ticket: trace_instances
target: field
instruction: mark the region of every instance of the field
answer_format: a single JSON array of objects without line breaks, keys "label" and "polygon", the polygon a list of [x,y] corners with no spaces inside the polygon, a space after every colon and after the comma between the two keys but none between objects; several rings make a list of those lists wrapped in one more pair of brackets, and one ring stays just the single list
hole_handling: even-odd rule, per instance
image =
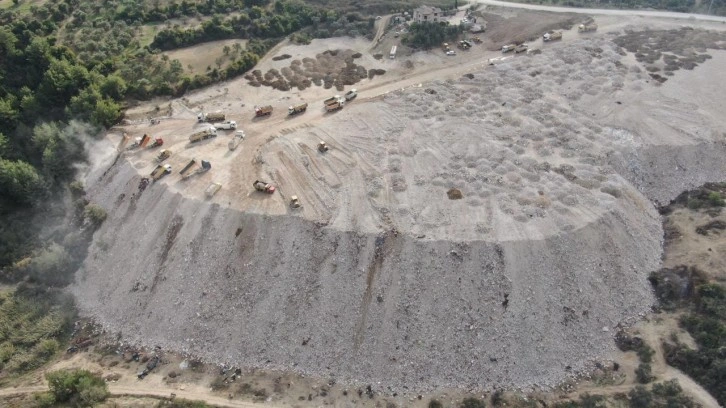
[{"label": "field", "polygon": [[[663,227],[655,205],[666,204],[684,190],[725,177],[723,135],[723,84],[712,81],[726,65],[722,24],[689,22],[693,30],[683,30],[684,21],[635,17],[595,16],[599,31],[580,35],[573,27],[591,17],[487,8],[483,14],[490,23],[483,44],[449,57],[438,49],[414,52],[402,45],[396,60],[386,56],[396,39],[389,32],[380,43],[358,38],[315,40],[304,46],[283,41],[258,63],[259,73],[170,100],[159,100],[133,108],[95,151],[113,155],[122,135],[163,137],[173,172],[149,186],[142,181],[155,168],[158,149],[127,150],[87,176],[88,194],[109,213],[73,289],[83,310],[128,344],[157,345],[209,361],[271,372],[297,372],[322,383],[334,380],[337,394],[372,385],[372,393],[401,397],[457,388],[481,393],[500,387],[549,390],[618,356],[612,334],[646,315],[655,301],[646,275],[662,266]],[[233,132],[219,131],[218,136],[192,145],[187,137],[204,126],[195,121],[198,112],[223,112],[246,132],[246,140],[234,152],[226,148]],[[322,100],[355,87],[360,95],[338,112],[325,113]],[[178,171],[191,160],[210,160],[213,169],[183,181]],[[207,69],[200,48],[170,54],[196,69]],[[298,64],[311,83],[282,90],[261,84],[277,80],[304,83],[293,75]],[[532,53],[502,55],[499,46],[527,39]],[[564,29],[562,42],[541,43],[543,29]],[[270,182],[278,189],[271,196],[252,189],[255,179]],[[286,116],[287,107],[300,102],[310,103],[304,115]],[[254,119],[253,106],[271,104],[272,116]],[[346,83],[345,73],[360,67],[367,71],[354,84]],[[212,181],[224,186],[213,198],[203,193]],[[293,194],[301,200],[302,208],[288,205]],[[323,154],[316,149],[322,140],[331,148]]]},{"label": "field", "polygon": [[[178,59],[187,73],[194,74],[204,74],[208,69],[219,68],[224,68],[230,63],[230,57],[234,55],[235,51],[235,44],[239,44],[243,51],[247,43],[247,40],[232,39],[234,40],[224,40],[205,43],[201,45],[184,48],[166,52],[165,55],[168,55],[170,60]],[[228,55],[224,55],[224,47],[229,47],[230,51]]]}]

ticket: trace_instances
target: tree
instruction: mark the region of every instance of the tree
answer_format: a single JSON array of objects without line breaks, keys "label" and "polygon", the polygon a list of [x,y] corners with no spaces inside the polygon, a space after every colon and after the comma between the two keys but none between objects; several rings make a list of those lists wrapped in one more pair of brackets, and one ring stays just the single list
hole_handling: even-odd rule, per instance
[{"label": "tree", "polygon": [[51,394],[54,402],[62,404],[66,403],[82,407],[91,407],[105,400],[109,395],[106,383],[103,379],[86,370],[73,370],[71,371],[60,371],[50,372],[46,374]]},{"label": "tree", "polygon": [[40,196],[44,190],[44,180],[33,166],[23,161],[13,161],[0,159],[0,190],[13,202],[17,204],[33,204]]},{"label": "tree", "polygon": [[79,65],[75,65],[64,59],[61,60],[53,60],[44,75],[39,88],[40,94],[45,98],[47,105],[54,106],[63,107],[70,101],[71,97],[77,94],[78,90],[83,89],[89,84],[89,74],[85,67]]},{"label": "tree", "polygon": [[225,56],[228,56],[231,50],[231,48],[227,45],[226,44],[223,48],[223,52]]},{"label": "tree", "polygon": [[115,74],[107,76],[100,86],[100,90],[103,96],[114,99],[114,100],[118,101],[122,100],[125,96],[127,88],[127,85],[123,78]]}]

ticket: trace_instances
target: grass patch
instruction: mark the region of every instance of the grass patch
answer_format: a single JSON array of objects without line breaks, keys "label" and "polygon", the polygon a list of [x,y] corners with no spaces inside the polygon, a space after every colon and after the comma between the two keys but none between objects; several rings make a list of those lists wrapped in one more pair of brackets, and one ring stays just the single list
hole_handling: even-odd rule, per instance
[{"label": "grass patch", "polygon": [[0,291],[0,386],[8,379],[35,369],[50,361],[62,347],[69,333],[75,314],[72,298],[68,295],[52,289],[43,289],[27,285],[21,285],[17,289]]}]

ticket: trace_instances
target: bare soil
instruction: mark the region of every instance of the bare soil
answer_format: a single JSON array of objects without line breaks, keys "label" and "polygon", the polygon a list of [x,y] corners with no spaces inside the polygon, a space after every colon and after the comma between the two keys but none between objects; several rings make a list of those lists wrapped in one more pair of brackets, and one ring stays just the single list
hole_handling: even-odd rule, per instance
[{"label": "bare soil", "polygon": [[[333,93],[321,87],[285,91],[249,86],[243,78],[170,101],[171,113],[151,128],[147,122],[130,122],[107,138],[114,146],[122,133],[163,135],[174,172],[136,196],[140,177],[149,175],[157,151],[129,151],[116,165],[89,176],[89,192],[110,214],[96,238],[108,244],[94,247],[74,289],[82,308],[129,343],[155,345],[203,357],[207,361],[298,373],[356,388],[371,385],[375,393],[413,395],[442,386],[475,390],[505,387],[548,388],[596,367],[595,362],[612,357],[614,329],[644,316],[654,301],[646,276],[661,265],[662,227],[653,203],[667,202],[682,191],[726,176],[722,163],[724,148],[716,129],[724,129],[722,84],[709,81],[726,67],[726,54],[719,51],[692,71],[680,70],[667,83],[654,82],[634,55],[623,52],[612,40],[645,19],[602,17],[599,32],[580,35],[570,29],[557,44],[529,43],[542,53],[502,57],[483,45],[449,58],[438,50],[376,61],[377,46],[357,39],[316,40],[308,47],[283,44],[270,55],[287,54],[300,61],[328,50],[357,50],[366,69],[383,69],[387,74],[356,83],[360,96],[337,113],[325,114],[321,101]],[[198,111],[225,111],[248,135],[237,151],[227,150],[228,132],[200,144],[188,145]],[[190,158],[210,159],[212,171],[183,182],[176,173]],[[252,106],[270,103],[275,109],[271,117],[252,120]],[[283,111],[298,100],[311,103],[306,113],[288,118]],[[253,180],[271,181],[278,189],[272,196],[252,190]],[[289,66],[290,60],[274,61],[269,57],[260,62],[260,72]],[[647,19],[648,28],[673,29],[681,22]],[[214,180],[224,185],[213,199],[204,198],[203,190]],[[323,139],[332,149],[322,154],[314,147]],[[302,208],[289,207],[290,196],[299,196]],[[131,113],[141,115],[152,111],[152,103]],[[462,199],[449,200],[450,189],[460,190]],[[180,219],[184,225],[165,241]]]}]

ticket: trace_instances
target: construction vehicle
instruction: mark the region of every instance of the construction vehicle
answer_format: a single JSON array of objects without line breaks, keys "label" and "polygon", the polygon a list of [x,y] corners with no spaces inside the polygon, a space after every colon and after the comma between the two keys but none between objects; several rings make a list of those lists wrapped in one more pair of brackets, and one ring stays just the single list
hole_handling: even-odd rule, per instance
[{"label": "construction vehicle", "polygon": [[244,140],[245,136],[245,132],[241,130],[238,130],[235,134],[233,138],[229,141],[228,146],[229,150],[235,150],[240,143]]},{"label": "construction vehicle", "polygon": [[294,196],[291,196],[290,206],[293,208],[299,208],[301,205],[299,199],[296,195],[292,195]]},{"label": "construction vehicle", "polygon": [[306,111],[308,104],[306,103],[305,103],[297,105],[291,106],[288,108],[288,115],[293,115],[301,113]]},{"label": "construction vehicle", "polygon": [[344,95],[346,101],[350,101],[356,98],[357,96],[357,89],[352,89]]},{"label": "construction vehicle", "polygon": [[237,123],[234,121],[230,120],[214,125],[214,127],[218,130],[232,130],[237,128]]},{"label": "construction vehicle", "polygon": [[451,50],[449,44],[447,43],[443,43],[442,45],[442,49],[445,53]]},{"label": "construction vehicle", "polygon": [[329,148],[325,141],[320,141],[318,145],[318,151],[322,153],[326,152],[330,149]]},{"label": "construction vehicle", "polygon": [[190,136],[189,139],[190,143],[194,143],[211,138],[215,137],[217,136],[216,129],[217,128],[211,127],[195,133]]},{"label": "construction vehicle", "polygon": [[161,178],[167,174],[171,173],[172,169],[171,165],[167,164],[163,164],[165,165],[157,165],[157,166],[151,173],[151,178],[155,181],[159,180]]},{"label": "construction vehicle", "polygon": [[170,157],[172,153],[171,151],[167,149],[162,149],[156,159],[157,163],[160,163]]},{"label": "construction vehicle", "polygon": [[590,24],[580,24],[578,27],[578,32],[583,33],[583,32],[587,32],[596,31],[598,27],[597,24],[593,23],[588,23]]},{"label": "construction vehicle", "polygon": [[515,53],[519,53],[527,51],[528,47],[527,44],[521,44],[516,47],[515,47],[514,51]]},{"label": "construction vehicle", "polygon": [[211,198],[212,197],[220,190],[222,186],[221,183],[214,182],[216,183],[211,183],[205,190],[205,194],[207,198]]},{"label": "construction vehicle", "polygon": [[164,143],[163,139],[161,138],[156,138],[153,143],[149,146],[149,148],[153,148],[162,146]]},{"label": "construction vehicle", "polygon": [[202,123],[203,122],[210,122],[208,123],[216,122],[220,122],[225,120],[225,114],[223,113],[199,113],[198,116],[198,122]]},{"label": "construction vehicle", "polygon": [[338,95],[336,95],[332,97],[325,100],[324,103],[326,111],[330,112],[338,110],[343,108],[345,102],[345,98]]},{"label": "construction vehicle", "polygon": [[509,45],[504,45],[502,48],[502,52],[505,53],[512,51],[517,47],[516,44],[507,44]]},{"label": "construction vehicle", "polygon": [[274,193],[275,189],[273,185],[263,181],[257,180],[253,183],[253,187],[258,191],[264,192],[270,194]]},{"label": "construction vehicle", "polygon": [[560,31],[550,31],[552,32],[548,32],[543,35],[543,41],[546,42],[560,40],[562,39],[562,32]]},{"label": "construction vehicle", "polygon": [[257,117],[268,116],[272,114],[273,108],[271,105],[267,105],[262,107],[256,106],[255,109],[255,116]]},{"label": "construction vehicle", "polygon": [[457,43],[457,46],[459,49],[466,50],[470,49],[472,45],[471,44],[468,40],[462,40]]},{"label": "construction vehicle", "polygon": [[482,42],[481,38],[477,36],[472,38],[472,41],[477,44],[481,44]]},{"label": "construction vehicle", "polygon": [[395,59],[397,51],[397,46],[393,45],[391,50],[389,54],[389,58],[391,59]]},{"label": "construction vehicle", "polygon": [[211,170],[211,163],[205,160],[201,160],[200,166],[193,171],[191,170],[194,166],[196,164],[196,160],[193,159],[185,168],[181,173],[182,175],[182,179],[184,180],[196,175],[207,172],[207,171]]},{"label": "construction vehicle", "polygon": [[147,134],[145,134],[141,137],[136,137],[134,143],[126,149],[128,150],[137,149],[135,148],[143,147],[149,142],[150,138]]}]

